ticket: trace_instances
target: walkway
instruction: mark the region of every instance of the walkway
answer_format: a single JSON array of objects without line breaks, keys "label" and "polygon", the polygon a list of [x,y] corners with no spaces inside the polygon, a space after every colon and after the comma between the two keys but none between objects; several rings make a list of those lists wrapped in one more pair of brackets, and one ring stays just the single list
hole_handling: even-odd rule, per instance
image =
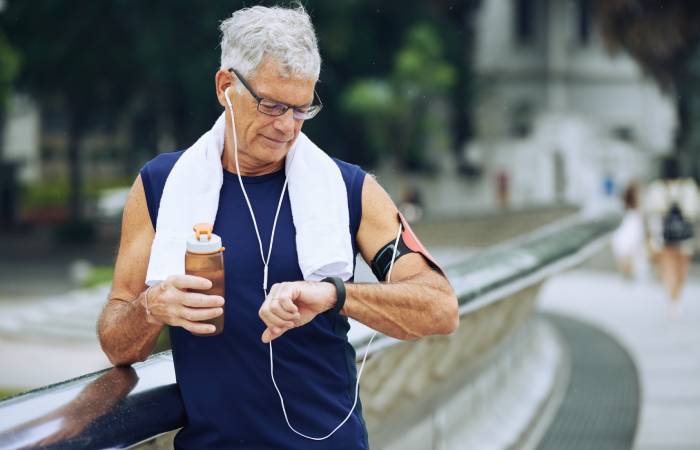
[{"label": "walkway", "polygon": [[642,394],[642,403],[634,450],[700,450],[700,268],[695,264],[683,295],[684,313],[676,319],[669,315],[664,293],[657,281],[633,283],[625,280],[615,273],[589,269],[581,269],[562,274],[552,279],[542,288],[539,307],[544,311],[571,316],[599,327],[618,339],[627,349],[638,367]]},{"label": "walkway", "polygon": [[109,290],[108,285],[96,288],[71,291],[67,293],[38,300],[0,301],[0,359],[3,363],[3,367],[0,371],[0,390],[20,391],[62,381],[111,366],[101,349],[96,336],[96,322]]},{"label": "walkway", "polygon": [[547,430],[543,439],[537,446],[538,450],[631,450],[637,427],[640,402],[640,389],[637,369],[628,352],[618,341],[597,327],[556,314],[546,314],[546,319],[554,325],[563,338],[571,363],[571,370],[566,393],[553,421]]}]

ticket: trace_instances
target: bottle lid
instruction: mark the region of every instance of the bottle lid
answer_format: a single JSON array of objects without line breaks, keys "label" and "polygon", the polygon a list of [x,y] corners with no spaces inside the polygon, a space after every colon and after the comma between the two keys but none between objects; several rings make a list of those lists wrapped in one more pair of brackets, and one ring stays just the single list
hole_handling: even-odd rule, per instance
[{"label": "bottle lid", "polygon": [[222,243],[221,238],[217,235],[212,233],[213,225],[206,223],[198,223],[193,226],[194,233],[187,241],[187,251],[191,253],[208,254],[217,252],[222,250]]}]

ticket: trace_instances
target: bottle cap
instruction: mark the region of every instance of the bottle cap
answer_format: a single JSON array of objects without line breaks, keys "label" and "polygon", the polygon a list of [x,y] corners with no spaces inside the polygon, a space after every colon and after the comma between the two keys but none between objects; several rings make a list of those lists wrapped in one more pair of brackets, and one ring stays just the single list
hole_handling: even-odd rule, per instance
[{"label": "bottle cap", "polygon": [[212,233],[213,225],[206,223],[198,223],[193,226],[194,233],[187,241],[187,251],[191,253],[204,254],[216,253],[223,250],[221,238],[217,235]]}]

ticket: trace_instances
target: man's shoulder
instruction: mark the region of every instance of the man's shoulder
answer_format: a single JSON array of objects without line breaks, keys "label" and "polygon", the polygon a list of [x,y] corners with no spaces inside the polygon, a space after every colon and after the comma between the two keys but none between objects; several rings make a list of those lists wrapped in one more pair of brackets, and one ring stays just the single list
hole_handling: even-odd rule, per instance
[{"label": "man's shoulder", "polygon": [[338,158],[332,156],[332,160],[336,163],[346,184],[353,184],[358,181],[362,181],[366,173],[360,166],[355,164],[349,163]]},{"label": "man's shoulder", "polygon": [[360,166],[358,165],[347,162],[336,157],[331,157],[331,158],[338,166],[341,171],[344,170],[349,170],[347,171],[354,170],[362,170]]},{"label": "man's shoulder", "polygon": [[178,151],[166,152],[157,155],[146,163],[141,170],[142,174],[145,170],[150,177],[165,180],[177,161],[185,151],[183,150]]}]

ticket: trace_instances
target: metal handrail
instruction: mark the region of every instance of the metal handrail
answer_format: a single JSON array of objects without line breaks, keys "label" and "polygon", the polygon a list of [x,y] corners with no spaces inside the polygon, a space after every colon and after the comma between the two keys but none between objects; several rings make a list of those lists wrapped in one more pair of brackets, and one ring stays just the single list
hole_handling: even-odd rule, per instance
[{"label": "metal handrail", "polygon": [[[27,448],[121,448],[133,445],[184,425],[186,417],[176,380],[170,352],[163,352],[133,366],[108,369],[18,395],[0,402],[0,450]],[[459,298],[461,316],[474,311],[582,262],[603,244],[607,236],[619,221],[617,216],[596,219],[570,218],[473,255],[445,269]],[[400,341],[383,335],[378,335],[372,349],[373,354]],[[352,342],[358,354],[363,354],[369,338],[368,332],[356,334]]]},{"label": "metal handrail", "polygon": [[[542,281],[553,274],[566,270],[579,264],[601,248],[607,241],[607,236],[617,225],[620,219],[618,215],[589,218],[579,215],[574,215],[484,250],[470,255],[463,260],[455,262],[445,269],[447,275],[459,299],[460,316],[471,313],[505,297],[510,293],[518,291]],[[358,355],[363,354],[374,331],[359,324],[363,327],[361,332],[355,332],[352,342]],[[377,352],[401,342],[401,341],[378,333],[373,342],[369,354]]]}]

